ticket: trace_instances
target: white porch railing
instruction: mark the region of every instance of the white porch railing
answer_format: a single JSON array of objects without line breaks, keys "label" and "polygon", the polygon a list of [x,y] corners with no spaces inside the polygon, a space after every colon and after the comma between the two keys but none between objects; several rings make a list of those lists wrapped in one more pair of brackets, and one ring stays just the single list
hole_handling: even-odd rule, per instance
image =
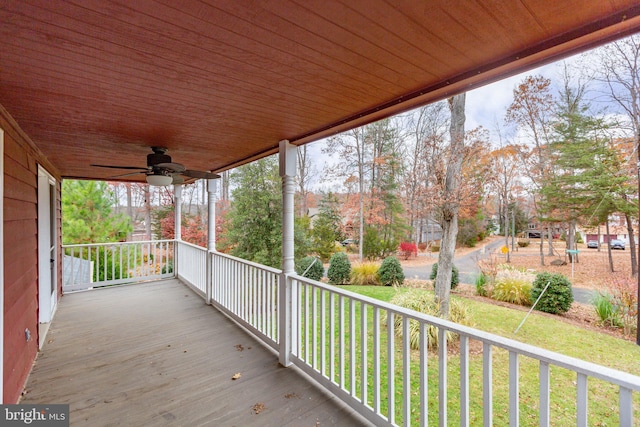
[{"label": "white porch railing", "polygon": [[[288,279],[292,288],[292,362],[376,425],[437,425],[441,426],[498,425],[561,425],[555,419],[559,412],[565,417],[568,411],[575,420],[569,424],[585,427],[601,420],[589,419],[589,401],[598,399],[613,387],[618,400],[609,402],[608,410],[615,414],[606,422],[612,425],[629,426],[638,425],[638,417],[640,377],[607,368],[473,329],[294,275]],[[552,397],[571,388],[575,399],[573,408],[557,408]],[[449,353],[445,337],[448,332],[458,334],[461,340],[456,344],[458,357]],[[441,344],[437,350],[428,350],[429,329],[433,326]],[[497,357],[505,360],[506,371],[494,371],[494,361]],[[416,331],[417,350],[410,347],[410,330]],[[531,375],[523,376],[524,371],[539,373],[535,382],[531,383]],[[533,419],[530,409],[525,420],[521,414],[524,407],[533,408]],[[470,376],[476,377],[475,383],[470,381]],[[500,414],[509,414],[500,420]],[[483,356],[470,356],[481,352]]]},{"label": "white porch railing", "polygon": [[176,273],[177,277],[189,285],[202,296],[206,298],[206,293],[207,279],[206,275],[207,271],[207,249],[182,241],[176,242],[177,248],[177,263],[178,267]]},{"label": "white porch railing", "polygon": [[278,293],[280,270],[216,252],[212,254],[212,304],[231,317],[253,333],[263,339],[265,343],[277,350],[278,346]]},{"label": "white porch railing", "polygon": [[69,292],[105,286],[174,277],[173,265],[174,253],[174,240],[126,242],[68,245],[63,245],[64,260],[63,258],[63,292]]}]

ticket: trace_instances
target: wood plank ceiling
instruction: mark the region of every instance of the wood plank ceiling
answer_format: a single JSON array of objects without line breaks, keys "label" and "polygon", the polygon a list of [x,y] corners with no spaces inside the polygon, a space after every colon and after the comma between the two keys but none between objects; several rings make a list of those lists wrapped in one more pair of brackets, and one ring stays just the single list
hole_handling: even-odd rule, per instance
[{"label": "wood plank ceiling", "polygon": [[150,145],[167,146],[174,160],[192,169],[221,171],[274,152],[282,138],[302,144],[490,82],[640,30],[640,6],[636,0],[466,0],[394,0],[240,0],[9,0],[0,2],[0,103],[48,157],[63,177],[105,179],[115,171],[88,166],[92,163],[144,166]]}]

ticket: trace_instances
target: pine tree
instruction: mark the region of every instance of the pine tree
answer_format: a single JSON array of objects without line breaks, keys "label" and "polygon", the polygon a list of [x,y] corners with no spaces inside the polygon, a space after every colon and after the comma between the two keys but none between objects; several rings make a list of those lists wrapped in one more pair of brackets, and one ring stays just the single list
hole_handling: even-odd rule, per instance
[{"label": "pine tree", "polygon": [[122,214],[114,214],[112,210],[114,203],[114,194],[109,190],[107,182],[71,180],[64,180],[62,187],[62,235],[64,244],[102,243],[124,241],[126,237],[133,229],[130,218]]},{"label": "pine tree", "polygon": [[333,253],[335,252],[336,242],[342,240],[343,236],[342,227],[342,218],[340,214],[339,200],[335,194],[330,192],[321,199],[319,206],[319,212],[315,219],[311,233],[313,244],[313,250],[319,256],[323,262],[327,262]]}]

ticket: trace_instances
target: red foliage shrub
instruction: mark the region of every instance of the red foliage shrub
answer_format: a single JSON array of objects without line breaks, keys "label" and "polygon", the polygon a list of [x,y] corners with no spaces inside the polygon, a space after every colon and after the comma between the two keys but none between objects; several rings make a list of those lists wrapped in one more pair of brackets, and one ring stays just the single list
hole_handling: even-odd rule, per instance
[{"label": "red foliage shrub", "polygon": [[418,249],[416,244],[408,242],[401,242],[400,245],[400,256],[404,257],[403,258],[403,259],[408,260],[412,255],[417,257],[417,253]]}]

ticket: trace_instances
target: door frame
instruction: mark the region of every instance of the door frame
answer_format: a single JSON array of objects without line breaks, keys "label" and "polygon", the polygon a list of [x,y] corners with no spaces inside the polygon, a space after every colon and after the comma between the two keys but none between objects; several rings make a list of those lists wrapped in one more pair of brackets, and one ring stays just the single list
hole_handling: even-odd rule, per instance
[{"label": "door frame", "polygon": [[[57,306],[58,293],[57,286],[57,253],[58,239],[56,227],[57,222],[56,211],[56,180],[42,166],[38,165],[38,262],[39,324],[47,324],[51,322]],[[44,334],[40,334],[40,342],[43,342]]]}]

